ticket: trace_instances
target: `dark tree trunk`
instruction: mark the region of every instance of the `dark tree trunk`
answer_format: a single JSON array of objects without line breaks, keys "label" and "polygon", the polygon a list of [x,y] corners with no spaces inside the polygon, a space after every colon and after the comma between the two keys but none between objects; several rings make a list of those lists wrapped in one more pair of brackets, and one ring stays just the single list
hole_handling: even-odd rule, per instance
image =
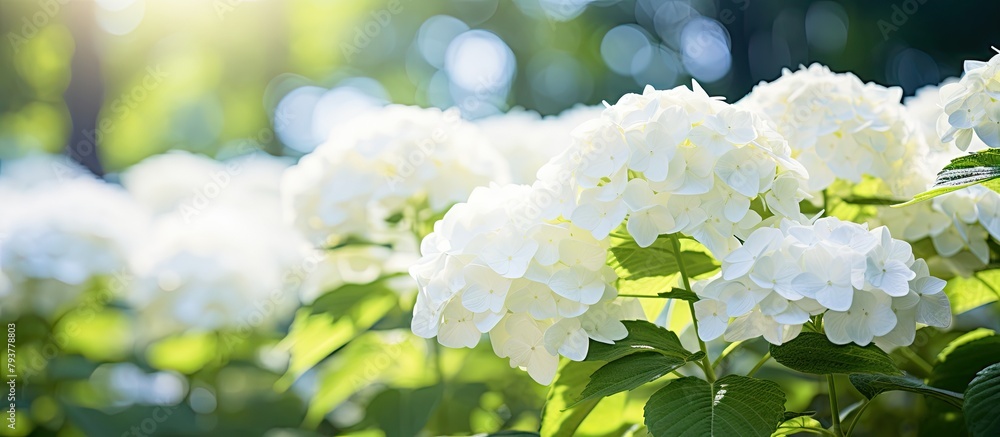
[{"label": "dark tree trunk", "polygon": [[100,72],[100,63],[99,52],[95,39],[94,2],[85,1],[67,3],[64,17],[68,17],[68,24],[75,41],[75,50],[71,64],[71,81],[65,93],[65,99],[72,122],[72,131],[65,152],[73,159],[97,175],[103,175],[103,171],[97,151],[99,135],[97,131],[98,118],[103,102],[103,82]]}]

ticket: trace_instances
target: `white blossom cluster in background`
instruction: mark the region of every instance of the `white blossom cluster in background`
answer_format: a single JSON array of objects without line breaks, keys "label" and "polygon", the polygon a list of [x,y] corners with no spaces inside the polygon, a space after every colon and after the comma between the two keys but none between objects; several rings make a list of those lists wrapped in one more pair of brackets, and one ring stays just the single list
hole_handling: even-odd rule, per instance
[{"label": "white blossom cluster in background", "polygon": [[289,280],[284,275],[302,259],[301,247],[284,241],[274,228],[262,222],[248,219],[248,211],[236,209],[221,209],[207,213],[195,222],[187,223],[172,217],[159,221],[136,261],[139,277],[128,299],[138,310],[148,335],[153,337],[193,329],[203,331],[235,329],[245,326],[256,328],[288,316],[299,303],[295,281]]},{"label": "white blossom cluster in background", "polygon": [[780,228],[762,228],[750,235],[743,245],[723,259],[721,276],[696,289],[701,299],[694,304],[702,340],[711,340],[724,335],[727,342],[762,336],[772,344],[781,344],[797,336],[812,315],[823,314],[823,328],[828,338],[835,344],[855,343],[863,346],[873,342],[885,349],[908,345],[914,341],[916,323],[946,328],[951,323],[951,311],[947,296],[942,292],[946,281],[930,276],[925,261],[914,259],[909,243],[892,238],[885,226],[868,231],[866,226],[828,217],[811,224],[782,221]]},{"label": "white blossom cluster in background", "polygon": [[642,248],[651,245],[660,234],[679,232],[692,236],[719,257],[739,246],[736,236],[744,237],[762,223],[763,216],[751,208],[751,202],[758,198],[775,217],[799,218],[799,203],[806,195],[802,189],[806,172],[791,158],[788,143],[756,113],[730,105],[706,93],[694,82],[692,90],[682,86],[662,92],[648,86],[642,94],[628,94],[604,112],[601,118],[585,123],[574,132],[573,146],[539,171],[539,185],[552,193],[556,200],[545,207],[544,217],[551,219],[562,216],[602,240],[628,216],[627,230]]},{"label": "white blossom cluster in background", "polygon": [[64,157],[45,155],[5,161],[0,169],[0,195],[7,204],[16,205],[0,217],[0,303],[5,318],[28,312],[51,318],[83,302],[83,294],[91,291],[102,305],[110,299],[129,304],[139,315],[138,335],[147,339],[190,330],[217,330],[271,326],[299,304],[299,284],[310,281],[320,287],[325,278],[311,276],[310,271],[321,271],[322,260],[282,218],[278,182],[289,161],[262,154],[250,154],[222,161],[182,151],[152,157],[127,169],[120,177],[126,187],[100,180]]},{"label": "white blossom cluster in background", "polygon": [[892,196],[905,200],[923,190],[923,175],[927,173],[922,157],[926,155],[926,144],[901,103],[902,91],[899,87],[886,87],[873,83],[864,83],[852,73],[834,73],[820,63],[794,72],[784,69],[780,78],[770,82],[762,82],[736,105],[757,110],[770,118],[793,150],[792,154],[808,171],[807,189],[813,194],[822,191],[838,179],[859,183],[865,175],[881,179]]},{"label": "white blossom cluster in background", "polygon": [[[289,161],[263,154],[249,154],[223,161],[178,151],[149,158],[133,166],[122,175],[122,182],[138,201],[157,214],[155,223],[135,259],[138,278],[128,299],[138,310],[145,324],[144,334],[155,337],[188,329],[212,330],[269,325],[289,315],[299,302],[298,286],[306,275],[302,270],[311,254],[307,242],[283,221],[278,191],[281,176]],[[320,258],[309,264],[314,269]]]},{"label": "white blossom cluster in background", "polygon": [[260,152],[247,154],[222,161],[185,151],[175,150],[164,154],[152,156],[128,168],[121,176],[121,182],[137,200],[158,216],[175,215],[186,223],[196,221],[204,214],[216,209],[231,207],[256,210],[252,220],[264,220],[275,223],[283,222],[282,210],[276,202],[279,196],[279,183],[281,175],[291,163],[291,159],[274,157]]},{"label": "white blossom cluster in background", "polygon": [[[880,208],[876,220],[889,228],[893,234],[905,240],[913,242],[930,237],[937,254],[943,257],[952,257],[967,249],[982,266],[989,262],[989,248],[986,242],[990,235],[1000,239],[1000,194],[985,187],[977,185],[958,190],[930,200],[901,208]],[[953,141],[947,142],[941,141],[937,134],[940,125],[948,123],[939,101],[939,86],[929,86],[919,89],[915,96],[906,99],[906,107],[910,115],[921,129],[929,146],[928,153],[924,159],[930,171],[913,175],[924,178],[923,189],[930,189],[934,182],[934,172],[946,166],[951,160],[965,154]],[[988,147],[974,134],[971,139],[971,145],[966,145],[967,151],[979,151]],[[963,267],[972,262],[963,262],[955,267]]]},{"label": "white blossom cluster in background", "polygon": [[18,161],[6,161],[0,172],[0,197],[5,205],[16,205],[5,210],[0,222],[0,307],[7,317],[30,311],[49,318],[55,317],[79,301],[82,293],[99,288],[107,290],[111,281],[119,281],[131,277],[133,269],[132,261],[145,233],[149,220],[147,212],[120,187],[90,177],[86,170],[61,157],[31,156]]},{"label": "white blossom cluster in background", "polygon": [[381,242],[385,234],[393,231],[388,219],[426,201],[432,211],[443,212],[449,205],[465,200],[474,187],[510,180],[505,159],[493,149],[490,142],[474,124],[462,120],[457,110],[442,111],[438,109],[391,105],[382,109],[358,116],[349,125],[337,130],[331,138],[286,172],[282,184],[282,194],[288,216],[309,240],[319,246],[330,245],[350,236]]},{"label": "white blossom cluster in background", "polygon": [[942,123],[940,132],[942,142],[953,142],[960,150],[965,151],[973,141],[973,134],[989,147],[1000,148],[1000,93],[1000,54],[994,56],[987,62],[967,60],[964,67],[964,74],[959,81],[943,85],[940,90],[940,100],[944,113],[941,117],[946,120],[947,124]]},{"label": "white blossom cluster in background", "polygon": [[566,110],[558,115],[542,117],[537,112],[515,109],[500,115],[489,117],[476,121],[497,151],[507,159],[511,173],[511,182],[519,184],[530,184],[535,181],[538,170],[553,157],[561,153],[570,146],[571,138],[570,134],[576,127],[585,122],[599,117],[604,110],[604,106],[579,106]]},{"label": "white blossom cluster in background", "polygon": [[511,366],[523,368],[539,383],[548,384],[555,375],[559,354],[577,362],[585,358],[590,339],[607,343],[624,338],[628,334],[620,320],[644,318],[636,302],[613,302],[618,293],[612,285],[617,276],[606,264],[608,238],[596,239],[589,232],[569,223],[544,220],[533,206],[539,195],[530,185],[495,185],[475,189],[467,201],[451,208],[421,243],[421,259],[409,271],[419,286],[412,324],[413,333],[426,338],[437,336],[440,344],[451,347],[475,347],[483,333],[489,332],[494,351],[501,357],[509,358]]}]

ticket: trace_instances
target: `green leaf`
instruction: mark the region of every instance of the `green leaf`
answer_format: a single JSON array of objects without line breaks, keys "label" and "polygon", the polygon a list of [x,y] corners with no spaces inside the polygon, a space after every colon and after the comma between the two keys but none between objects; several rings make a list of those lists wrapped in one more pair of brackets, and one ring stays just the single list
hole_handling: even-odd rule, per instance
[{"label": "green leaf", "polygon": [[330,359],[317,366],[317,390],[309,402],[304,424],[308,428],[315,429],[326,415],[353,395],[373,384],[381,382],[384,375],[394,369],[395,363],[423,355],[424,352],[415,347],[414,342],[423,340],[414,338],[400,342],[395,340],[392,332],[380,331],[369,331],[350,342]]},{"label": "green leaf", "polygon": [[810,417],[800,416],[786,420],[779,425],[777,429],[772,435],[772,437],[780,437],[796,435],[805,432],[809,432],[816,433],[816,430],[825,429],[819,421]]},{"label": "green leaf", "polygon": [[978,330],[966,334],[953,341],[940,355],[928,381],[929,385],[952,391],[963,391],[978,373],[988,366],[996,362],[1000,354],[1000,337],[988,330]]},{"label": "green leaf", "polygon": [[[207,333],[186,333],[169,337],[154,343],[146,349],[146,359],[155,369],[172,370],[187,374],[192,374],[201,369],[216,358],[220,344],[219,338]],[[231,337],[222,337],[232,344]]]},{"label": "green leaf", "polygon": [[443,391],[440,385],[414,389],[400,389],[392,388],[381,392],[374,397],[367,407],[366,421],[371,422],[385,432],[385,437],[408,437],[417,435],[425,426],[442,398]]},{"label": "green leaf", "polygon": [[485,437],[538,437],[540,434],[536,432],[523,431],[513,430],[507,430],[489,434]]},{"label": "green leaf", "polygon": [[953,314],[958,315],[983,305],[997,301],[1000,296],[1000,269],[992,269],[974,273],[972,277],[956,277],[949,280],[944,290],[949,299]]},{"label": "green leaf", "polygon": [[309,307],[313,315],[321,313],[336,317],[348,316],[355,307],[376,296],[390,296],[395,295],[394,291],[382,282],[390,277],[384,277],[371,283],[365,284],[345,284],[316,298]]},{"label": "green leaf", "polygon": [[633,354],[607,363],[592,374],[577,403],[592,399],[606,397],[624,391],[634,389],[648,382],[653,381],[686,364],[686,360],[653,352],[642,352]]},{"label": "green leaf", "polygon": [[579,399],[592,373],[601,367],[601,363],[593,362],[576,362],[564,359],[549,390],[541,415],[541,422],[540,433],[545,436],[560,437],[571,437],[590,412],[594,409],[601,399],[593,399],[579,403],[570,409],[569,405]]},{"label": "green leaf", "polygon": [[909,201],[893,207],[900,207],[920,202],[970,186],[978,184],[982,184],[988,188],[1000,192],[1000,166],[1000,150],[994,149],[988,149],[980,152],[975,152],[954,159],[939,172],[934,184],[931,189],[917,195]]},{"label": "green leaf", "polygon": [[1000,363],[996,363],[985,368],[973,379],[965,392],[966,401],[963,410],[968,430],[972,436],[995,436],[1000,435]]},{"label": "green leaf", "polygon": [[674,380],[651,396],[645,407],[645,423],[652,435],[658,437],[686,435],[711,436],[770,436],[783,420],[785,396],[777,384],[770,381],[735,375],[728,375],[711,384],[696,377],[687,377]]},{"label": "green leaf", "polygon": [[[631,237],[625,238],[613,234],[608,259],[608,263],[617,273],[622,280],[631,281],[652,277],[660,277],[672,275],[679,272],[679,267],[674,252],[670,235],[662,235],[650,246],[642,249]],[[685,250],[682,246],[682,255],[687,273],[692,277],[714,271],[720,267],[710,254],[695,247]]]},{"label": "green leaf", "polygon": [[613,361],[634,353],[653,351],[683,361],[691,361],[701,358],[701,352],[693,353],[683,348],[676,334],[664,328],[646,321],[622,321],[628,331],[627,337],[610,345],[590,340],[586,361]]},{"label": "green leaf", "polygon": [[[981,328],[964,334],[953,340],[939,353],[927,383],[934,387],[957,392],[964,392],[978,372],[996,361],[996,357],[1000,356],[1000,339],[992,330]],[[930,397],[927,401],[928,414],[921,424],[921,431],[926,429],[928,433],[962,435],[968,434],[961,409]]]},{"label": "green leaf", "polygon": [[906,391],[934,397],[957,407],[961,408],[963,398],[962,394],[929,386],[917,379],[909,377],[877,374],[853,374],[848,377],[854,387],[869,400],[886,391]]},{"label": "green leaf", "polygon": [[657,295],[664,298],[675,299],[693,302],[700,300],[698,296],[693,292],[679,288],[674,287],[670,291],[658,293]]},{"label": "green leaf", "polygon": [[[360,334],[367,330],[398,304],[398,298],[392,291],[378,284],[369,284],[362,286],[346,286],[329,293],[316,301],[312,308],[303,308],[298,311],[286,337],[280,343],[290,351],[290,362],[287,371],[275,385],[278,390],[286,390],[304,373],[335,351]],[[328,297],[340,291],[345,291],[346,296]],[[368,289],[367,295],[357,291]],[[354,299],[359,294],[364,296],[360,299]]]},{"label": "green leaf", "polygon": [[829,341],[825,335],[812,332],[805,332],[783,345],[770,345],[771,356],[778,362],[794,370],[806,373],[817,374],[835,374],[868,373],[901,374],[887,354],[873,344],[863,347],[855,344],[837,345]]},{"label": "green leaf", "polygon": [[996,335],[996,332],[991,329],[985,328],[978,328],[964,333],[953,339],[940,351],[935,358],[935,363],[945,361],[952,352],[959,347],[976,340]]}]

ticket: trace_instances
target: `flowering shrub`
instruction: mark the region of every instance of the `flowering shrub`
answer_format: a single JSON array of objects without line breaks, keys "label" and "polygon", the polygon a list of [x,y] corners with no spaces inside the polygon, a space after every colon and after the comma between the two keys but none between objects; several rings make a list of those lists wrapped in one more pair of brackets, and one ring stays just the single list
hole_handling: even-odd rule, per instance
[{"label": "flowering shrub", "polygon": [[760,111],[773,121],[792,149],[792,155],[808,170],[807,188],[813,194],[829,188],[838,179],[860,184],[864,176],[876,178],[886,185],[889,194],[902,198],[914,195],[926,187],[914,185],[913,179],[920,181],[924,174],[922,157],[926,154],[926,144],[901,103],[902,91],[899,87],[888,88],[872,83],[864,83],[852,73],[834,73],[820,63],[794,72],[786,70],[774,82],[758,84],[738,105]]},{"label": "flowering shrub", "polygon": [[[135,255],[150,219],[148,214],[121,188],[83,175],[61,161],[32,159],[17,163],[0,177],[0,195],[5,202],[18,204],[0,218],[0,232],[4,237],[0,243],[0,304],[4,312],[12,314],[31,313],[54,319],[78,302],[84,293],[101,288],[106,281],[133,274]],[[47,174],[36,171],[57,169],[54,173]],[[29,188],[15,191],[14,186]],[[115,211],[109,218],[108,211]]]},{"label": "flowering shrub", "polygon": [[560,355],[575,361],[582,361],[588,353],[588,338],[608,344],[624,338],[627,332],[619,320],[643,318],[642,312],[631,309],[629,303],[614,303],[617,292],[612,284],[616,277],[615,271],[605,265],[609,243],[607,238],[598,241],[588,232],[569,223],[549,221],[530,214],[529,203],[533,197],[531,187],[520,185],[494,186],[474,190],[467,202],[453,207],[421,243],[422,258],[409,270],[420,286],[412,323],[414,334],[429,338],[436,335],[442,345],[453,347],[475,347],[483,333],[489,332],[497,356],[510,358],[511,366],[524,368],[538,383],[549,384],[554,376]]},{"label": "flowering shrub", "polygon": [[[970,186],[921,203],[902,208],[881,208],[874,221],[883,223],[898,237],[914,243],[930,237],[936,255],[943,257],[954,257],[962,252],[970,253],[971,257],[959,258],[956,267],[988,264],[990,255],[988,244],[990,235],[995,239],[1000,235],[1000,194],[983,186]],[[939,86],[928,86],[917,91],[916,95],[906,100],[906,106],[910,115],[921,129],[929,147],[925,162],[932,168],[943,168],[952,160],[963,155],[962,150],[952,141],[947,142],[941,141],[937,133],[938,124],[946,121],[942,116],[939,101]],[[973,137],[967,151],[982,151],[988,147],[977,137]],[[933,174],[921,174],[924,180],[922,190],[930,189],[934,183]],[[969,269],[963,269],[968,275]]]},{"label": "flowering shrub", "polygon": [[[903,104],[901,92],[814,64],[760,85],[735,105],[710,95],[698,85],[623,95],[615,104],[578,108],[551,118],[520,110],[475,121],[463,120],[457,111],[394,105],[373,109],[338,127],[318,149],[297,161],[253,152],[225,160],[179,151],[152,157],[102,181],[68,160],[39,157],[4,162],[0,170],[0,200],[19,207],[0,215],[0,314],[25,324],[27,375],[57,386],[59,372],[76,372],[109,387],[125,377],[168,388],[169,402],[203,415],[250,378],[233,370],[244,367],[304,410],[304,423],[324,433],[351,433],[387,412],[416,411],[412,434],[434,419],[450,432],[452,397],[478,400],[454,415],[477,420],[455,431],[538,428],[541,435],[786,435],[803,432],[850,436],[869,404],[884,391],[904,391],[928,397],[921,414],[976,436],[997,435],[1000,343],[992,330],[995,315],[980,308],[1000,297],[1000,134],[996,134],[994,61],[968,64],[963,78],[923,90]],[[791,397],[782,372],[797,372],[796,379],[825,377],[829,404],[814,401],[815,387]],[[101,323],[135,327],[119,338],[103,338]],[[847,381],[861,404],[841,410]],[[529,397],[519,412],[508,411],[506,397]],[[153,389],[133,396],[154,406]],[[61,367],[86,360],[84,370]]]},{"label": "flowering shrub", "polygon": [[[295,240],[264,222],[242,219],[240,208],[213,210],[191,224],[172,217],[161,220],[156,225],[145,247],[136,256],[138,279],[129,298],[147,323],[142,334],[153,337],[189,330],[208,331],[237,328],[242,324],[272,324],[289,314],[298,302],[298,296],[283,279],[286,271],[296,264],[302,256],[301,248]],[[266,238],[266,242],[246,240],[245,235],[256,235]],[[270,310],[261,310],[265,302]]]},{"label": "flowering shrub", "polygon": [[996,55],[987,62],[968,60],[964,66],[964,74],[959,81],[947,84],[941,88],[940,103],[945,110],[941,117],[946,118],[948,127],[941,130],[941,141],[946,142],[954,141],[956,146],[963,151],[967,150],[975,137],[990,147],[1000,147],[1000,103],[996,102],[1000,94],[1000,55]]},{"label": "flowering shrub", "polygon": [[697,318],[701,323],[699,335],[706,342],[725,334],[727,341],[739,341],[763,335],[770,343],[779,345],[796,337],[812,316],[822,314],[827,337],[835,344],[853,343],[864,346],[874,341],[885,349],[909,345],[914,339],[916,322],[931,326],[948,327],[951,313],[947,298],[942,292],[946,282],[930,276],[925,261],[914,259],[909,244],[892,238],[888,230],[882,227],[869,231],[863,226],[829,217],[804,225],[784,221],[779,229],[764,227],[751,234],[741,247],[723,259],[721,277],[707,283],[698,293],[700,300],[694,304]]},{"label": "flowering shrub", "polygon": [[[600,118],[582,125],[574,132],[574,144],[539,172],[539,184],[558,193],[558,202],[552,202],[543,215],[550,218],[565,217],[597,238],[604,238],[628,216],[627,230],[641,248],[650,246],[659,235],[679,232],[692,236],[720,257],[738,246],[737,236],[745,236],[762,222],[761,212],[768,212],[779,217],[799,217],[798,203],[804,196],[799,187],[806,173],[790,156],[788,145],[760,116],[710,97],[694,82],[694,91],[683,87],[659,92],[648,86],[642,95],[629,94],[607,109]],[[751,209],[751,202],[759,198],[765,208],[760,212]]]},{"label": "flowering shrub", "polygon": [[521,110],[512,110],[505,114],[485,118],[477,122],[496,150],[508,160],[511,173],[511,182],[521,184],[530,184],[535,181],[538,170],[548,162],[550,158],[562,152],[570,146],[571,140],[570,133],[579,125],[594,118],[598,118],[605,108],[601,106],[579,106],[567,110],[556,116],[541,117],[537,113]]},{"label": "flowering shrub", "polygon": [[458,112],[402,106],[390,106],[381,111],[360,116],[289,170],[283,179],[282,188],[287,214],[308,239],[318,245],[333,244],[350,236],[375,241],[394,231],[391,218],[426,203],[431,211],[442,212],[447,206],[465,199],[475,186],[510,180],[508,167],[476,126],[460,118]]},{"label": "flowering shrub", "polygon": [[[923,393],[971,412],[983,400],[962,401],[958,386],[935,387],[900,374],[915,367],[931,382],[939,370],[912,352],[910,345],[952,325],[952,296],[958,296],[964,309],[971,308],[953,287],[969,283],[960,276],[948,282],[936,275],[974,274],[995,259],[996,191],[964,181],[935,201],[896,209],[888,205],[934,187],[931,167],[955,168],[963,157],[951,139],[930,136],[940,112],[915,99],[903,106],[900,89],[862,83],[857,77],[815,65],[760,85],[736,106],[710,97],[697,85],[628,95],[573,130],[571,144],[539,170],[534,184],[478,187],[465,202],[452,207],[421,242],[421,258],[409,269],[419,288],[413,312],[412,331],[451,347],[475,347],[487,333],[496,355],[527,371],[536,382],[552,385],[542,421],[542,433],[573,433],[580,420],[602,398],[656,384],[644,407],[646,430],[652,435],[768,434],[803,431],[840,436],[851,433],[861,413],[845,428],[837,405],[836,374],[849,374],[852,385],[869,400],[889,389]],[[781,386],[753,375],[772,358],[783,366],[806,374],[827,375],[832,405],[829,430],[803,412],[787,411]],[[725,357],[762,336],[769,349],[749,371],[739,375]],[[645,321],[644,313],[660,309],[638,306],[634,298],[668,300],[656,324]],[[978,261],[957,270],[961,252]],[[988,359],[973,365],[989,381]],[[667,384],[653,383],[668,374]]]}]

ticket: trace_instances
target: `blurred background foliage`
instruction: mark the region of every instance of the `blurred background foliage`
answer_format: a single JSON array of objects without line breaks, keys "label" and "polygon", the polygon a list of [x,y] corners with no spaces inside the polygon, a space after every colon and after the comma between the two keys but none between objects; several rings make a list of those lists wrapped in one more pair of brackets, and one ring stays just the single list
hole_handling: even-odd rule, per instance
[{"label": "blurred background foliage", "polygon": [[[698,79],[711,94],[737,101],[759,81],[775,79],[782,69],[820,61],[836,71],[853,71],[864,80],[901,86],[906,94],[960,73],[964,59],[987,59],[996,40],[1000,2],[923,0],[893,1],[706,0],[674,1],[638,0],[455,0],[427,2],[412,0],[177,0],[3,0],[0,11],[0,160],[40,151],[66,153],[96,173],[112,175],[147,157],[177,148],[223,158],[257,147],[275,155],[299,156],[315,147],[336,125],[364,106],[386,102],[459,108],[471,119],[521,106],[551,115],[579,103],[594,104],[640,90],[647,84],[663,89]],[[279,359],[262,354],[260,346],[279,344],[281,333],[223,333],[176,336],[137,352],[124,309],[105,303],[73,310],[54,326],[28,317],[19,321],[20,358],[27,363],[46,363],[24,388],[33,394],[19,414],[29,426],[13,431],[0,427],[1,435],[127,435],[149,418],[156,418],[155,435],[324,435],[355,432],[359,435],[410,436],[425,428],[432,434],[463,434],[511,429],[537,429],[547,390],[495,357],[485,341],[475,350],[439,350],[433,343],[398,334],[408,328],[408,304],[365,299],[357,308],[378,307],[376,321],[350,318],[348,339],[335,346],[337,358],[290,380]],[[905,392],[880,396],[867,413],[863,429],[871,436],[915,431],[923,399]],[[578,430],[578,435],[624,435],[641,417],[640,403],[649,392],[606,398]],[[782,382],[792,411],[823,410],[822,382],[767,365],[760,375]],[[983,324],[998,330],[993,307],[953,333],[924,336],[916,351],[929,362],[964,329]],[[923,435],[947,428],[949,417],[941,417],[942,428],[920,427]],[[70,342],[57,340],[71,328]],[[734,357],[731,366],[751,366]],[[332,333],[317,331],[316,342]],[[841,396],[859,402],[856,392]]]}]

